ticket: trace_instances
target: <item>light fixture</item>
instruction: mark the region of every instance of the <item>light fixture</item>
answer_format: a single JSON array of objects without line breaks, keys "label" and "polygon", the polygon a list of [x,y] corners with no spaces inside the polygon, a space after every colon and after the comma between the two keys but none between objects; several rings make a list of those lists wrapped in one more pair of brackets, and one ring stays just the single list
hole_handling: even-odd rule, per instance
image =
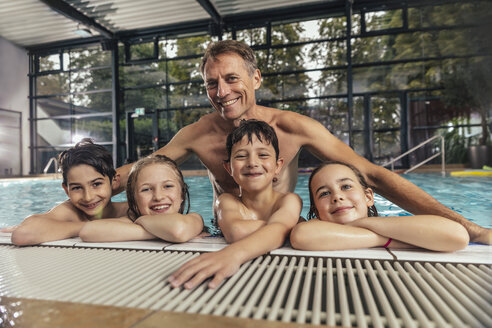
[{"label": "light fixture", "polygon": [[73,31],[76,34],[81,37],[88,37],[92,36],[92,33],[90,29],[84,26],[81,27],[79,23],[77,26],[77,29]]}]

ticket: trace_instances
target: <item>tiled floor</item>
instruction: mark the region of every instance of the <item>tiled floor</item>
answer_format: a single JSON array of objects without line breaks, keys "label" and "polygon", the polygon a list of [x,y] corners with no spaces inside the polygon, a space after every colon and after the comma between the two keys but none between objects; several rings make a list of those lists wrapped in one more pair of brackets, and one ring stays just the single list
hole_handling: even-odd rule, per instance
[{"label": "tiled floor", "polygon": [[[403,250],[393,249],[388,250],[381,248],[332,251],[303,251],[295,250],[287,246],[271,251],[270,254],[275,255],[309,256],[314,257],[327,257],[392,260],[419,261],[463,263],[492,264],[492,246],[472,244],[463,250],[451,253],[446,253],[434,252],[421,249],[407,249]],[[225,240],[220,237],[203,237],[193,239],[186,243],[176,244],[156,240],[144,241],[111,242],[107,243],[92,243],[82,242],[80,238],[72,238],[63,240],[44,243],[41,245],[54,246],[77,247],[104,248],[127,249],[154,250],[190,251],[197,252],[208,252],[217,251],[227,246]],[[10,237],[10,233],[0,233],[0,244],[11,244]]]},{"label": "tiled floor", "polygon": [[[142,328],[155,327],[239,327],[310,327],[310,325],[290,324],[282,322],[263,321],[183,313],[179,313],[119,307],[20,298],[2,297],[0,276],[0,327],[69,327],[122,327]],[[290,255],[297,256],[395,260],[441,262],[492,264],[492,246],[482,245],[469,245],[466,249],[452,253],[437,253],[419,249],[409,250],[387,250],[382,248],[336,251],[310,252],[294,250],[288,246],[269,252],[273,255]],[[89,248],[107,248],[149,250],[168,250],[209,252],[219,250],[227,246],[223,238],[213,237],[195,238],[187,243],[175,244],[155,240],[106,243],[89,243],[83,242],[78,238],[49,242],[42,245]],[[10,244],[10,233],[0,233],[0,244]]]}]

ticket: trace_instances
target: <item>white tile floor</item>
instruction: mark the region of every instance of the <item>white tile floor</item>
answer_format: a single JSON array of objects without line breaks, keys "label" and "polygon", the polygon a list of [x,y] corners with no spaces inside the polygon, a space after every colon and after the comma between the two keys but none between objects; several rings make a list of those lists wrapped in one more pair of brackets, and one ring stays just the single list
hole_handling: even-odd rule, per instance
[{"label": "white tile floor", "polygon": [[[391,253],[384,249],[380,248],[336,251],[303,251],[295,250],[288,246],[271,251],[270,254],[275,255],[284,255],[320,257],[371,259],[414,261],[445,262],[456,263],[472,263],[492,265],[492,246],[484,245],[470,245],[463,250],[451,253],[441,253],[428,251],[420,249],[408,250],[402,250],[390,249]],[[77,247],[108,248],[155,250],[192,251],[210,252],[220,250],[228,245],[222,237],[202,237],[193,239],[186,243],[174,244],[156,240],[103,243],[89,243],[83,242],[78,238],[72,238],[64,240],[43,243],[43,245]],[[10,237],[11,233],[0,233],[0,244],[11,244]]]}]

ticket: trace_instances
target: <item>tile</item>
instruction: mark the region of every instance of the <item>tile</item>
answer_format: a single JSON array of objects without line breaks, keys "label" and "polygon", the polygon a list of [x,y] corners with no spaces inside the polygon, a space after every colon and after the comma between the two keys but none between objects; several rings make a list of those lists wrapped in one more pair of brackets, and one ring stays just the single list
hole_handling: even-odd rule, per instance
[{"label": "tile", "polygon": [[164,250],[181,251],[193,251],[208,252],[212,252],[220,250],[227,246],[229,244],[219,243],[198,243],[186,242],[188,243],[175,244],[171,244],[171,245],[164,248]]},{"label": "tile", "polygon": [[5,297],[0,297],[0,304],[1,311],[0,318],[11,327],[27,328],[31,327],[42,328],[53,328],[57,327],[72,328],[83,328],[87,327],[98,328],[130,328],[153,312],[150,310],[125,308],[121,307],[105,306],[76,303],[17,298]]},{"label": "tile", "polygon": [[270,252],[271,255],[284,255],[303,256],[320,257],[347,258],[370,259],[377,259],[390,260],[395,259],[384,249],[364,249],[348,250],[326,251],[306,251],[296,250],[289,247],[283,247],[278,249],[277,249]]},{"label": "tile", "polygon": [[0,244],[12,244],[11,239],[11,233],[8,233],[0,232]]},{"label": "tile", "polygon": [[304,328],[315,327],[312,325],[277,321],[257,320],[246,318],[241,318],[187,313],[182,313],[162,311],[158,311],[149,316],[131,328],[149,328],[172,327],[201,328],[207,327],[222,328],[228,328],[232,327],[237,328]]},{"label": "tile", "polygon": [[127,249],[150,250],[163,250],[167,246],[172,244],[163,241],[153,240],[145,240],[143,241],[134,241],[112,242],[95,243],[89,242],[78,242],[74,245],[75,247],[98,248],[104,248]]},{"label": "tile", "polygon": [[208,236],[204,236],[206,237],[200,237],[189,240],[188,243],[197,243],[216,244],[227,244],[227,243],[224,238],[225,237]]},{"label": "tile", "polygon": [[407,250],[392,250],[393,254],[400,260],[405,261],[418,261],[437,262],[460,263],[492,264],[492,246],[488,245],[468,245],[465,249],[450,253],[434,252],[421,249]]},{"label": "tile", "polygon": [[46,246],[61,246],[74,247],[77,242],[81,242],[81,239],[78,237],[74,238],[72,238],[60,240],[45,242],[46,243],[41,243],[41,245]]}]

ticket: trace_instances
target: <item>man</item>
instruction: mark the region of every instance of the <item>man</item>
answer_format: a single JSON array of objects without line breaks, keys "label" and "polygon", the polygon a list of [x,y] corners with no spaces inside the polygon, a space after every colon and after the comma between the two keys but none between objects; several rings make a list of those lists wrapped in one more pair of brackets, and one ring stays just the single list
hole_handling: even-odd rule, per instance
[{"label": "man", "polygon": [[[261,74],[256,64],[256,60],[252,49],[243,43],[232,40],[213,42],[204,55],[200,69],[205,83],[208,99],[216,111],[202,117],[199,121],[182,128],[167,145],[160,149],[155,153],[165,155],[181,163],[195,153],[207,168],[214,191],[214,199],[223,192],[239,194],[238,186],[223,167],[223,160],[227,158],[225,137],[245,119],[255,119],[265,121],[275,129],[279,140],[280,154],[285,163],[274,184],[275,191],[290,192],[294,190],[297,180],[298,160],[300,149],[304,147],[320,159],[346,162],[358,168],[364,176],[373,190],[413,214],[433,214],[446,217],[463,225],[470,235],[470,241],[479,243],[490,244],[492,240],[492,232],[469,221],[459,214],[447,208],[415,185],[391,171],[376,165],[359,156],[348,146],[339,140],[318,122],[308,117],[295,113],[257,105],[254,92],[261,86]],[[131,163],[116,170],[121,176],[122,186],[125,186]]]}]

